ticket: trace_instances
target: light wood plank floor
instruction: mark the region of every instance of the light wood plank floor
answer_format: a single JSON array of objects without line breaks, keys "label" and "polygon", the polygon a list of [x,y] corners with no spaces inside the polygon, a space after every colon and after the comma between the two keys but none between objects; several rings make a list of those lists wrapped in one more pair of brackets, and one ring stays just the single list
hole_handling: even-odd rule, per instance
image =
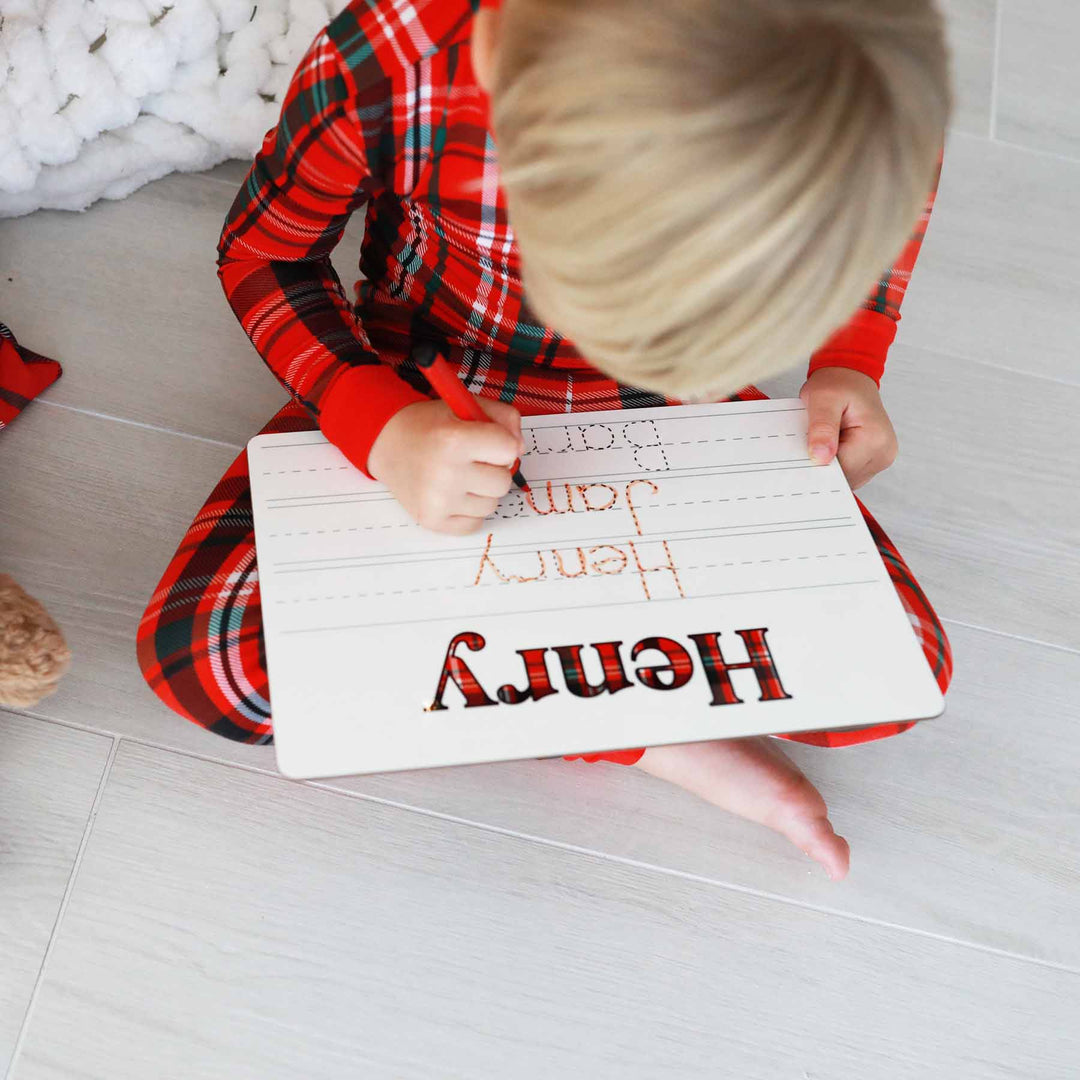
[{"label": "light wood plank floor", "polygon": [[[181,532],[233,455],[284,398],[227,311],[212,268],[216,236],[245,166],[232,162],[206,175],[173,176],[81,215],[46,213],[0,223],[0,314],[28,344],[65,361],[65,378],[0,437],[0,559],[64,624],[77,658],[60,692],[29,713],[0,712],[0,1074],[10,1080],[49,1078],[507,1077],[960,1078],[1073,1079],[1080,1074],[1080,787],[1080,619],[1080,140],[1069,46],[1080,36],[1080,8],[1066,0],[946,0],[957,65],[958,105],[939,201],[883,389],[903,446],[899,463],[864,492],[867,502],[900,545],[947,623],[958,665],[946,716],[901,738],[843,752],[791,749],[824,792],[854,852],[851,878],[834,886],[773,835],[735,820],[633,769],[531,761],[297,784],[276,775],[271,749],[231,745],[175,718],[144,687],[133,660],[134,625]],[[358,231],[352,227],[335,260],[351,283]],[[767,385],[774,394],[798,388],[795,374]]]}]

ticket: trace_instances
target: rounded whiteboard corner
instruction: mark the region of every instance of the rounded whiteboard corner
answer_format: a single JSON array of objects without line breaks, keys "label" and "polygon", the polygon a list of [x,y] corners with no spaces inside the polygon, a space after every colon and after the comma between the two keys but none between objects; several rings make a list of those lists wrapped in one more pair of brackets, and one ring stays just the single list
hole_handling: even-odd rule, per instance
[{"label": "rounded whiteboard corner", "polygon": [[945,696],[938,690],[937,694],[931,707],[926,713],[924,719],[937,719],[943,716],[947,709],[947,704]]},{"label": "rounded whiteboard corner", "polygon": [[311,772],[300,767],[293,761],[288,753],[283,753],[279,745],[275,745],[275,752],[276,764],[279,773],[287,779],[296,780],[313,779]]}]

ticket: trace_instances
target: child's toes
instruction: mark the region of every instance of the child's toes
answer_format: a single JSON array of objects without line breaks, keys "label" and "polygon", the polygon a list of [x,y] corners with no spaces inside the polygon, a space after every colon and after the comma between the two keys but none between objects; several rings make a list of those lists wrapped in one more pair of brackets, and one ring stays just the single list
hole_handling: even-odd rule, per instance
[{"label": "child's toes", "polygon": [[847,875],[850,861],[850,851],[847,840],[835,833],[827,817],[822,816],[813,818],[802,817],[792,818],[784,826],[780,826],[780,831],[812,858],[823,866],[831,880],[841,880]]}]

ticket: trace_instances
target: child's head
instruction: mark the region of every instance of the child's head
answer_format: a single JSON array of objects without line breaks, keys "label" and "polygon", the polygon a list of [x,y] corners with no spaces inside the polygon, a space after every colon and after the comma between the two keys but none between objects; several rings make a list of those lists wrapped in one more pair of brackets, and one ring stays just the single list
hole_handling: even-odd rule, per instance
[{"label": "child's head", "polygon": [[478,69],[490,67],[492,115],[510,216],[522,253],[527,296],[539,316],[574,341],[585,357],[620,381],[679,396],[725,393],[800,361],[851,315],[900,251],[930,190],[949,108],[948,64],[942,20],[931,0],[607,0],[505,0],[478,33]]}]

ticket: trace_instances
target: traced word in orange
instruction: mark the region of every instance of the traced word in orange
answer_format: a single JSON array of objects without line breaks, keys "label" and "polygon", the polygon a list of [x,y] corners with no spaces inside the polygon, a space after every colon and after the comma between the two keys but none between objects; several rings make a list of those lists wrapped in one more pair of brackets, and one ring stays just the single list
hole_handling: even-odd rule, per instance
[{"label": "traced word in orange", "polygon": [[531,512],[542,517],[553,514],[602,512],[617,508],[621,505],[630,512],[638,536],[644,535],[635,501],[635,488],[644,487],[648,495],[656,495],[659,491],[658,485],[649,479],[637,478],[623,485],[621,491],[613,484],[596,482],[572,485],[568,483],[554,484],[549,480],[544,486],[533,483],[530,491],[522,494]]},{"label": "traced word in orange", "polygon": [[617,576],[627,572],[637,575],[646,599],[652,599],[648,575],[658,573],[670,573],[680,596],[686,597],[667,540],[659,540],[667,561],[647,566],[634,540],[627,540],[625,545],[603,544],[587,548],[579,547],[542,549],[526,555],[537,559],[536,573],[524,574],[510,572],[499,567],[491,553],[493,534],[489,533],[472,585],[481,585],[487,572],[501,583],[526,583],[550,580],[581,578],[588,576]]}]

